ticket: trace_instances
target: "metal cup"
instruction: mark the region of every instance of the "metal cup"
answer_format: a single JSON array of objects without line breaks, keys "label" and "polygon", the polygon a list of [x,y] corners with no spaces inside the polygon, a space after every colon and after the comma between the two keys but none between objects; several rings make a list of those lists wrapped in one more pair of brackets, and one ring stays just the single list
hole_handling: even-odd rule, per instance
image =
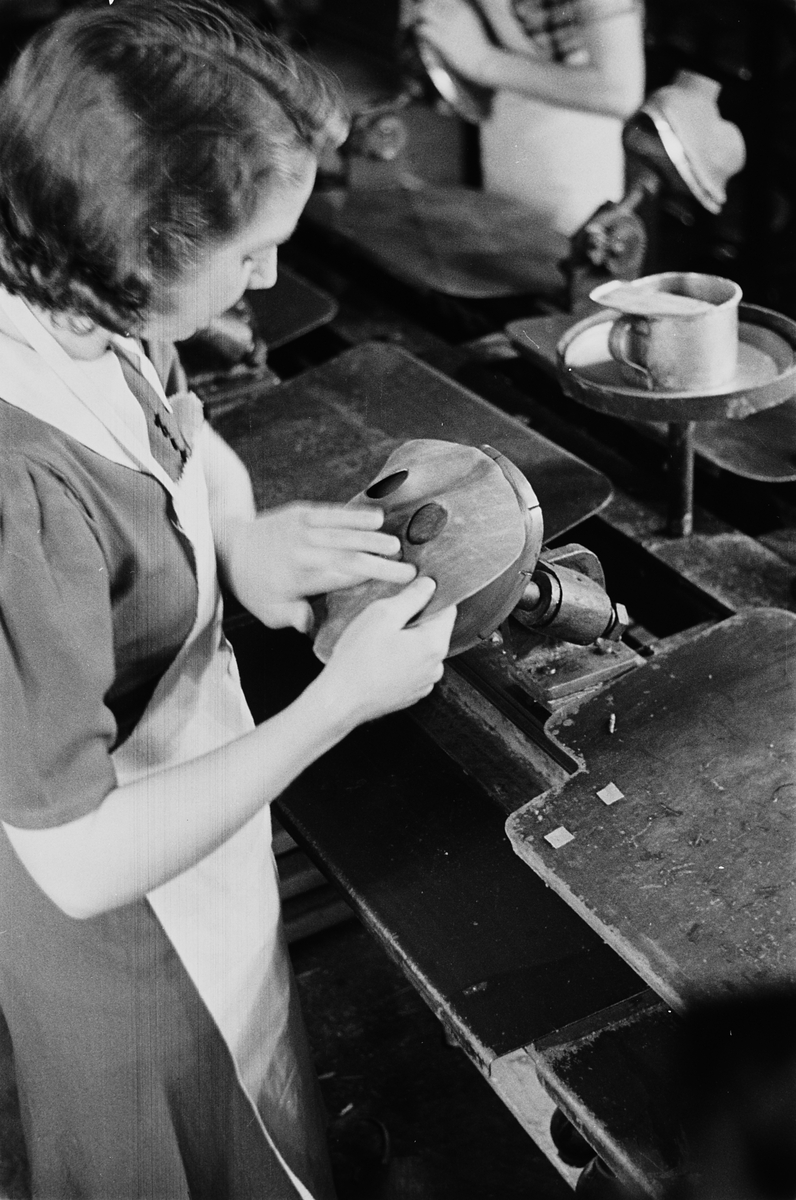
[{"label": "metal cup", "polygon": [[603,306],[621,311],[610,330],[608,346],[611,355],[621,365],[628,382],[650,390],[693,392],[716,390],[731,383],[737,372],[738,344],[738,307],[743,292],[737,284],[721,277],[695,273],[666,272],[625,283],[617,280],[602,285],[591,292],[591,299]]}]

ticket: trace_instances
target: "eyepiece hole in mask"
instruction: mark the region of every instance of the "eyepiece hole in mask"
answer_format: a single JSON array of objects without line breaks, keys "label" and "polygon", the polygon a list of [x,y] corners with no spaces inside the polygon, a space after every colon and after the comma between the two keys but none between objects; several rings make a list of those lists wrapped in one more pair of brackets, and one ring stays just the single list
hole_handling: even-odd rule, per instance
[{"label": "eyepiece hole in mask", "polygon": [[373,499],[380,499],[390,495],[396,491],[404,483],[408,476],[408,470],[402,470],[383,478],[377,481],[366,490],[365,495]]},{"label": "eyepiece hole in mask", "polygon": [[447,523],[448,513],[444,507],[432,502],[421,507],[412,517],[407,527],[406,537],[409,543],[416,545],[427,543],[437,537]]}]

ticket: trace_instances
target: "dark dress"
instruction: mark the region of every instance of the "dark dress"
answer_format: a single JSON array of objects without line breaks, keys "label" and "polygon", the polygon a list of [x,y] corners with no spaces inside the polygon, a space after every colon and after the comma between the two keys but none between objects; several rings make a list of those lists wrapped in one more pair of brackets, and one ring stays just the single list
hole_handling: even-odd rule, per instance
[{"label": "dark dress", "polygon": [[[295,1199],[295,1189],[256,1127],[227,1048],[146,899],[85,921],[70,919],[45,896],[23,868],[0,825],[0,1004],[11,1030],[34,1195],[51,1200],[91,1197],[95,1200],[212,1200]],[[25,829],[46,828],[73,820],[95,809],[116,784],[110,752],[128,736],[194,622],[197,594],[190,549],[172,523],[167,492],[152,476],[112,463],[67,435],[0,400],[0,820]]]}]

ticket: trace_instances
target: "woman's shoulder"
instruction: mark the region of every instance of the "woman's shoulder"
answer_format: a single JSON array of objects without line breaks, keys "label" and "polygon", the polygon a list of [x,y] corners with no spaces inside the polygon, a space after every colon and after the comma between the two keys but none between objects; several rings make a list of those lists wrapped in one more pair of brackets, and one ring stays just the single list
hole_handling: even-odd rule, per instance
[{"label": "woman's shoulder", "polygon": [[2,399],[2,390],[0,387],[0,452],[7,460],[27,457],[50,458],[64,457],[64,453],[68,450],[68,438],[58,429],[14,404]]},{"label": "woman's shoulder", "polygon": [[41,488],[52,488],[54,497],[59,493],[76,499],[81,493],[80,481],[83,470],[80,449],[67,434],[0,398],[0,502],[10,502],[18,495],[24,480],[36,480]]},{"label": "woman's shoulder", "polygon": [[171,535],[167,532],[171,527],[161,485],[150,475],[107,458],[68,433],[0,398],[0,555],[8,565],[8,545],[46,545],[49,562],[69,566],[70,545],[61,545],[57,539],[40,537],[40,530],[60,528],[71,546],[79,546],[81,555],[92,557],[98,549],[112,578],[149,553],[159,553]]}]

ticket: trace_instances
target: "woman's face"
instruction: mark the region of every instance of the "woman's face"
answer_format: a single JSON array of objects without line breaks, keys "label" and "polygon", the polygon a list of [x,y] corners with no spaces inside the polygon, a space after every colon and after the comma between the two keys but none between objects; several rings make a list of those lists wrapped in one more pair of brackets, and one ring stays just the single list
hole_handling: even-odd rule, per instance
[{"label": "woman's face", "polygon": [[312,189],[315,176],[315,163],[309,154],[298,180],[281,183],[267,192],[256,216],[246,228],[229,240],[205,250],[170,290],[167,309],[150,313],[144,323],[141,336],[152,341],[182,341],[209,325],[211,321],[234,305],[248,289],[272,288],[277,278],[277,248],[291,236]]}]

